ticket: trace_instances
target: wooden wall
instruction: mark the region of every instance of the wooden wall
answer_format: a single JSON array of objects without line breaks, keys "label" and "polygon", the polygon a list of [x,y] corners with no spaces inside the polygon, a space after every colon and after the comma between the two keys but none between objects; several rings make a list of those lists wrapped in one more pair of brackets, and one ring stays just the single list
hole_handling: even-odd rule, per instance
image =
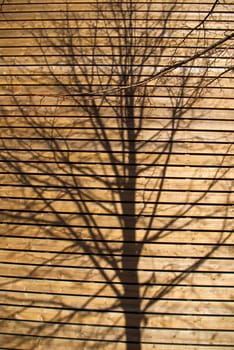
[{"label": "wooden wall", "polygon": [[[136,191],[131,190],[131,181],[125,207],[121,202],[122,180],[130,171],[131,165],[122,165],[129,158],[126,124],[120,122],[126,100],[125,90],[119,89],[118,72],[112,57],[119,63],[121,39],[114,37],[105,30],[112,23],[98,18],[91,2],[72,0],[6,0],[2,3],[0,17],[0,94],[1,116],[0,196],[1,200],[0,281],[0,349],[125,349],[128,340],[136,350],[136,320],[138,314],[134,272],[138,272],[141,308],[142,349],[176,350],[229,349],[234,348],[233,325],[233,224],[232,220],[233,148],[233,70],[224,71],[233,64],[233,40],[228,41],[203,57],[150,82],[135,90],[136,116],[143,102],[144,111],[141,129],[135,144],[137,168],[142,170],[136,176]],[[200,51],[231,33],[234,21],[234,6],[230,0],[220,2],[215,6],[211,0],[170,1],[153,1],[148,20],[164,39],[155,41],[158,45],[144,65],[141,60],[144,35],[135,53],[142,66],[141,80],[163,69]],[[102,126],[92,123],[90,112],[99,105],[101,99],[93,99],[93,93],[99,90],[104,97],[100,109]],[[138,2],[137,34],[143,28],[146,6],[149,2]],[[136,240],[141,252],[136,264],[136,243],[132,240],[132,194],[135,202],[134,220]],[[122,300],[124,295],[128,297],[125,313],[132,318],[127,329]],[[94,41],[97,47],[96,70],[91,59]],[[132,290],[126,294],[121,271]],[[93,91],[75,88],[80,84],[94,87]],[[117,51],[106,46],[106,38],[117,46]],[[109,154],[103,142],[109,140]],[[108,81],[109,74],[118,76]],[[100,28],[97,33],[91,26]],[[103,5],[105,16],[108,8]],[[155,40],[155,33],[148,45]]]}]

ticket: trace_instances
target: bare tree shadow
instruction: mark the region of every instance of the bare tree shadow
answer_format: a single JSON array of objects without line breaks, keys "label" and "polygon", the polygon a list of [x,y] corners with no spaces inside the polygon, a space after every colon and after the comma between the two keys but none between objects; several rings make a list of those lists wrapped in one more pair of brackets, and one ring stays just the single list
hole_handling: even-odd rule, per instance
[{"label": "bare tree shadow", "polygon": [[[42,59],[46,73],[45,83],[32,74],[30,83],[21,94],[9,73],[1,121],[1,172],[2,182],[1,201],[2,260],[6,267],[1,284],[1,301],[4,307],[1,323],[1,347],[40,349],[57,344],[62,348],[68,339],[71,348],[78,345],[85,349],[102,348],[118,349],[125,344],[127,349],[141,350],[143,344],[155,344],[151,338],[152,326],[150,315],[156,315],[158,305],[166,300],[182,299],[183,293],[188,300],[188,286],[195,292],[202,286],[193,285],[192,277],[209,261],[225,254],[230,247],[230,189],[219,190],[223,179],[230,179],[230,141],[226,143],[215,164],[196,164],[196,148],[199,143],[208,148],[209,142],[189,138],[194,129],[193,118],[188,118],[187,113],[198,105],[209,87],[221,76],[210,76],[210,68],[226,48],[220,49],[212,43],[201,58],[196,50],[184,54],[201,60],[203,69],[195,76],[196,62],[174,66],[173,55],[181,51],[185,40],[191,40],[192,29],[172,52],[168,50],[172,34],[169,30],[177,4],[167,4],[156,22],[151,13],[154,3],[150,1],[143,6],[131,1],[116,2],[96,3],[94,19],[86,32],[81,18],[67,8],[62,22],[50,20],[55,36],[51,36],[47,29],[32,32],[40,50],[40,56],[30,56],[35,67]],[[173,240],[190,232],[200,235],[210,231],[217,238],[195,244],[197,252],[190,254],[192,244],[189,238],[176,246]],[[177,172],[187,170],[188,183],[177,190],[173,183],[183,178]],[[217,210],[209,203],[211,193],[222,193],[221,200]],[[194,173],[201,168],[212,169],[212,174],[203,181]],[[161,267],[154,268],[150,261],[159,258],[168,261]],[[157,77],[158,68],[165,66],[165,56],[168,69]],[[205,35],[197,40],[197,46],[206,43]],[[175,268],[178,260],[187,258],[183,266]],[[146,76],[156,77],[151,84],[145,83]],[[217,229],[209,228],[210,220],[217,222]]]}]

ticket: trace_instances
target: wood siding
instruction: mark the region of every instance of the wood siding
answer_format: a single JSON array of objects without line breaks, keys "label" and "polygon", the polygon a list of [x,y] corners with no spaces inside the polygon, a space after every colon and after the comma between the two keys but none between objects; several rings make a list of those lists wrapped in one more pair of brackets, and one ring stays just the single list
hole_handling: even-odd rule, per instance
[{"label": "wood siding", "polygon": [[[144,113],[141,127],[132,152],[127,149],[132,125],[121,124],[122,110],[121,105],[129,96],[120,98],[127,90],[119,85],[117,69],[111,67],[119,64],[121,39],[110,30],[119,14],[110,13],[110,22],[97,15],[92,1],[58,0],[7,0],[2,3],[0,15],[0,103],[1,107],[0,128],[0,180],[1,217],[0,264],[0,349],[126,349],[126,344],[137,342],[135,321],[137,316],[134,273],[137,269],[141,306],[141,321],[142,349],[175,350],[234,349],[233,316],[233,133],[233,69],[233,40],[224,43],[215,50],[138,87],[134,92],[136,123],[132,128],[136,133],[144,101]],[[148,21],[162,38],[141,71],[141,79],[146,79],[162,70],[199,52],[231,33],[234,21],[234,6],[232,1],[220,1],[208,16],[214,1],[152,1]],[[135,35],[141,35],[148,1],[139,1],[134,25]],[[93,101],[98,104],[103,95],[101,110],[102,127],[93,125],[89,113]],[[130,76],[137,76],[144,54],[144,43],[149,42],[142,35],[142,43],[135,52],[135,70]],[[127,187],[121,187],[127,171],[129,179],[136,163],[138,169]],[[92,86],[97,93],[90,91],[76,88],[81,82],[85,86]],[[98,47],[95,59],[97,67],[93,65],[93,43]],[[123,309],[131,317],[127,329]],[[87,112],[78,105],[87,100]],[[125,163],[133,154],[135,158],[126,168]],[[105,17],[108,8],[100,1]],[[140,246],[140,257],[136,264],[136,254]],[[131,237],[134,224],[136,241]],[[108,141],[109,153],[104,150]],[[108,72],[114,76],[110,81]]]}]

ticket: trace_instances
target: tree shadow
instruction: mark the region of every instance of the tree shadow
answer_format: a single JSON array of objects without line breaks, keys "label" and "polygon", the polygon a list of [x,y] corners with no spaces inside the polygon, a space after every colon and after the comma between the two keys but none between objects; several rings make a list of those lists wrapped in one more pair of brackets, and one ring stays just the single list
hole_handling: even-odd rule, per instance
[{"label": "tree shadow", "polygon": [[[166,5],[157,22],[151,13],[154,4],[150,0],[145,6],[129,1],[95,4],[96,18],[91,21],[88,29],[84,29],[84,22],[68,7],[61,21],[50,20],[51,27],[56,35],[52,36],[48,29],[32,31],[41,55],[30,56],[34,66],[42,61],[46,72],[45,83],[32,74],[29,86],[22,84],[25,90],[21,94],[9,73],[1,121],[1,172],[2,182],[1,201],[2,260],[6,267],[1,284],[1,299],[5,305],[1,325],[1,347],[40,349],[50,346],[64,347],[69,342],[71,348],[78,345],[86,349],[101,348],[119,349],[124,343],[127,349],[141,350],[143,344],[154,344],[154,330],[163,331],[152,325],[151,318],[163,302],[193,298],[201,286],[193,277],[211,260],[228,253],[230,235],[230,189],[222,189],[223,178],[229,183],[230,165],[230,148],[229,135],[214,165],[213,158],[206,157],[207,164],[197,162],[196,148],[199,143],[208,149],[209,142],[197,139],[193,123],[203,117],[187,118],[187,112],[197,108],[206,91],[219,77],[210,76],[210,64],[214,65],[218,56],[208,51],[201,57],[203,69],[194,75],[195,62],[168,70],[151,84],[144,84],[145,77],[156,75],[159,67],[170,66],[174,65],[171,41],[170,27],[177,4]],[[214,207],[210,198],[214,192],[220,194],[220,202]],[[209,169],[213,174],[200,179],[201,169]],[[198,37],[197,46],[206,43],[206,37]],[[161,267],[152,266],[159,258],[164,262]],[[197,57],[197,51],[188,51],[187,57]],[[204,233],[215,235],[203,243]],[[173,52],[178,54],[180,47],[177,43]],[[170,302],[164,308],[164,315],[170,308]],[[192,30],[184,40],[191,40]],[[192,233],[192,239],[184,237]],[[187,181],[180,187],[185,176]]]}]

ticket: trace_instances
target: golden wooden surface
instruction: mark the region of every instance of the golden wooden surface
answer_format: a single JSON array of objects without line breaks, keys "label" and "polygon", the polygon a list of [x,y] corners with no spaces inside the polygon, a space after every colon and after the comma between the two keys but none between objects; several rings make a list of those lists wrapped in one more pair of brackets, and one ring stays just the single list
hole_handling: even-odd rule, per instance
[{"label": "golden wooden surface", "polygon": [[[91,125],[89,115],[82,114],[72,96],[64,96],[58,82],[54,80],[54,74],[71,89],[74,84],[69,76],[70,66],[63,55],[68,51],[59,51],[55,44],[61,42],[62,28],[66,22],[66,9],[80,14],[79,32],[84,38],[74,38],[73,44],[78,54],[81,45],[92,45],[92,40],[87,27],[95,22],[95,12],[91,12],[92,4],[73,0],[65,1],[7,0],[2,3],[0,17],[0,102],[1,108],[0,125],[1,149],[0,178],[1,216],[0,235],[0,349],[51,350],[95,349],[120,350],[126,349],[126,336],[125,321],[121,305],[116,303],[124,291],[120,280],[123,226],[120,202],[113,203],[117,196],[114,192],[118,187],[109,154],[105,153]],[[149,84],[142,130],[139,135],[137,162],[139,169],[144,169],[157,159],[156,166],[145,171],[137,178],[136,213],[142,213],[136,224],[136,238],[139,243],[146,237],[146,228],[153,216],[153,228],[141,252],[138,268],[142,309],[148,307],[141,325],[143,350],[208,350],[232,349],[234,345],[233,326],[233,226],[233,168],[233,71],[227,72],[220,80],[209,85],[194,105],[186,110],[172,138],[173,112],[181,90],[174,87],[185,71],[177,68],[166,82],[162,79],[157,81],[159,87],[154,91],[154,81]],[[165,48],[162,59],[158,63],[159,70],[204,48],[232,30],[234,9],[231,1],[220,2],[205,25],[205,38],[197,32],[181,42],[184,36],[204,18],[214,2],[186,1],[177,4],[167,25],[168,32],[173,32],[172,38],[165,37],[161,43]],[[190,88],[185,88],[185,103],[197,83],[205,63],[211,66],[207,74],[210,79],[219,74],[233,61],[233,46],[216,54],[219,58],[212,60],[198,59],[188,67]],[[109,105],[102,110],[106,118],[107,134],[119,163],[123,160],[122,144],[118,141],[119,131],[112,104],[118,104],[119,94],[115,92]],[[82,184],[84,193],[94,199],[88,206],[94,220],[106,241],[105,246],[100,238],[92,240],[91,229],[84,224],[84,211],[79,213],[79,196],[76,191],[77,177]],[[85,163],[101,177],[113,180],[112,191],[97,178],[79,172],[78,166]],[[155,22],[170,5],[170,1],[153,1],[151,16]],[[129,253],[126,277],[133,284],[132,269],[136,269],[134,257]],[[106,88],[108,73],[95,77],[94,87]],[[142,77],[148,77],[154,69],[155,57],[151,58],[142,73]],[[131,312],[132,322],[136,319],[134,301],[130,297],[126,312]],[[50,149],[49,136],[62,138],[57,141],[57,149]],[[171,138],[174,143],[169,158],[164,146]],[[132,341],[137,341],[134,328],[127,330]],[[69,28],[75,32],[78,21],[69,20]],[[142,14],[139,10],[137,22],[142,27]],[[105,62],[108,71],[111,58],[107,56]],[[178,41],[182,44],[173,56]],[[105,53],[110,55],[112,50],[106,46]],[[116,81],[112,80],[109,87],[116,87]],[[153,208],[159,199],[156,215]],[[125,168],[119,167],[121,177]],[[151,138],[155,142],[144,145]],[[84,249],[88,241],[90,251]],[[161,183],[166,165],[166,176]],[[99,27],[106,23],[100,19]],[[115,268],[110,263],[114,258]],[[105,49],[106,38],[102,38]]]}]

